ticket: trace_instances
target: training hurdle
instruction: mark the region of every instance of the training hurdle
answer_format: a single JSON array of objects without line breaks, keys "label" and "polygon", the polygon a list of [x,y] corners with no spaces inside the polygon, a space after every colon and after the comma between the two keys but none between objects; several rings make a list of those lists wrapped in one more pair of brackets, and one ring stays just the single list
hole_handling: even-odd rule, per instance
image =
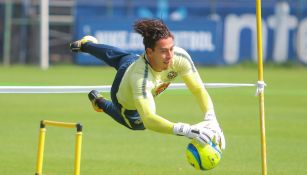
[{"label": "training hurdle", "polygon": [[44,148],[45,142],[46,130],[46,126],[50,126],[68,128],[75,128],[77,129],[75,147],[75,151],[74,170],[74,175],[80,175],[81,152],[82,138],[82,125],[79,123],[75,123],[63,122],[46,120],[42,120],[40,123],[39,140],[38,145],[37,162],[36,167],[36,171],[35,175],[42,175],[43,163]]}]

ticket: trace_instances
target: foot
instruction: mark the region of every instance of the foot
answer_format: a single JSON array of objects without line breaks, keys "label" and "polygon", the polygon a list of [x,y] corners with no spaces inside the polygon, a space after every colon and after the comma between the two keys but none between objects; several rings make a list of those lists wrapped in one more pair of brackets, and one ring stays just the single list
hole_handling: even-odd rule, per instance
[{"label": "foot", "polygon": [[104,99],[102,95],[96,90],[92,90],[88,95],[89,100],[90,100],[95,111],[99,112],[103,112],[103,108],[102,110],[98,105],[98,103],[103,101]]},{"label": "foot", "polygon": [[71,43],[70,44],[70,48],[72,52],[81,52],[82,50],[82,45],[89,42],[98,43],[97,39],[95,37],[91,36],[84,36],[82,39],[75,41]]}]

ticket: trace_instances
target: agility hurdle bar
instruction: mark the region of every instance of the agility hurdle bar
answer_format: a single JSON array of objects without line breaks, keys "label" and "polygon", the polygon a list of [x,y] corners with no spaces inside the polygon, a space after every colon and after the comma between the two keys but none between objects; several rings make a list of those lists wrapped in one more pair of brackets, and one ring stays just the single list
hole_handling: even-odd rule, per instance
[{"label": "agility hurdle bar", "polygon": [[76,136],[75,151],[74,170],[74,175],[80,175],[81,152],[82,136],[82,125],[79,123],[60,122],[56,121],[42,120],[40,123],[39,141],[38,145],[37,162],[36,167],[36,171],[35,175],[42,175],[43,163],[43,159],[45,140],[46,130],[46,126],[50,126],[68,128],[76,128],[77,130]]},{"label": "agility hurdle bar", "polygon": [[[100,92],[110,92],[112,86],[108,85],[103,85],[105,86],[0,86],[0,94],[2,93],[19,94],[23,93],[24,94],[35,94],[54,93],[87,93],[94,89]],[[223,88],[242,87],[256,87],[257,85],[258,84],[237,83],[204,83],[204,87],[209,88]],[[185,89],[187,88],[185,84],[183,83],[172,83],[167,89],[173,90],[176,89]]]}]

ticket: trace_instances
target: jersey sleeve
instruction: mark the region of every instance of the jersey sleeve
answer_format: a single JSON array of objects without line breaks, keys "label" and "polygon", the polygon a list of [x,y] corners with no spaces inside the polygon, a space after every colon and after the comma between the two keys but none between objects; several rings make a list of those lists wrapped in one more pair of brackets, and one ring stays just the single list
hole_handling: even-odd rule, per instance
[{"label": "jersey sleeve", "polygon": [[201,79],[197,71],[196,72],[182,76],[182,78],[184,82],[187,86],[188,88],[196,98],[201,109],[203,113],[205,113],[210,110],[212,110],[214,109],[212,101],[210,97],[210,96],[205,88]]},{"label": "jersey sleeve", "polygon": [[171,134],[173,133],[173,126],[174,124],[168,120],[156,114],[152,107],[152,100],[144,98],[139,98],[134,100],[137,109],[142,119],[143,123],[145,127],[146,128],[157,132]]},{"label": "jersey sleeve", "polygon": [[213,111],[213,106],[212,101],[206,89],[205,88],[196,68],[190,56],[184,49],[177,47],[175,52],[173,53],[175,54],[177,58],[175,63],[175,67],[181,76],[184,82],[187,86],[188,88],[196,98],[201,109],[203,113],[205,113],[210,110],[212,109]]},{"label": "jersey sleeve", "polygon": [[153,96],[151,92],[152,88],[153,88],[149,81],[147,81],[146,73],[143,75],[136,75],[132,76],[133,80],[131,80],[131,84],[133,95],[134,103],[137,110],[140,115],[144,125],[147,129],[162,133],[166,133],[171,134],[173,133],[173,123],[162,117],[156,114],[156,109],[154,100]]}]

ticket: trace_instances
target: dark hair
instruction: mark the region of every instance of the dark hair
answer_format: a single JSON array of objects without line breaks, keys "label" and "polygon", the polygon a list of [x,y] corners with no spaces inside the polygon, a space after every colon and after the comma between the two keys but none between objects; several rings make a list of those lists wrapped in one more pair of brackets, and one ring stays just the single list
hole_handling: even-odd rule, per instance
[{"label": "dark hair", "polygon": [[174,38],[173,34],[170,32],[168,28],[161,19],[143,19],[135,22],[133,26],[135,31],[136,32],[142,35],[143,39],[143,43],[145,47],[145,49],[148,48],[154,49],[155,45],[156,42],[161,39],[165,39],[170,37]]}]

